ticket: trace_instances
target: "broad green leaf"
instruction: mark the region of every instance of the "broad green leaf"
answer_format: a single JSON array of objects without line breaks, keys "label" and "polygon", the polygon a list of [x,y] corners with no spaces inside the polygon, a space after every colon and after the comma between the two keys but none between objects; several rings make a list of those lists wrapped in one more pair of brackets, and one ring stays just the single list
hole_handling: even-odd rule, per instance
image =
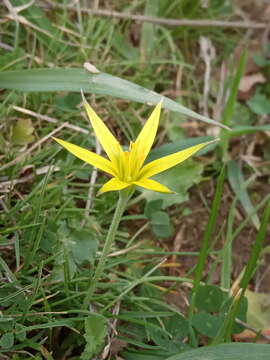
[{"label": "broad green leaf", "polygon": [[253,59],[256,65],[260,66],[261,67],[265,67],[269,65],[270,65],[270,61],[268,57],[267,56],[267,47],[268,49],[268,53],[270,48],[269,43],[266,46],[266,50],[265,52],[261,52],[255,53],[253,55]]},{"label": "broad green leaf", "polygon": [[221,318],[207,313],[202,312],[198,312],[200,313],[195,314],[192,319],[192,324],[197,331],[201,334],[210,337],[215,337],[219,329],[222,324],[222,320]]},{"label": "broad green leaf", "polygon": [[25,145],[33,141],[34,140],[34,136],[32,135],[34,131],[34,127],[32,125],[31,119],[19,119],[14,127],[13,126],[12,133],[12,139],[11,137],[12,142],[16,145]]},{"label": "broad green leaf", "polygon": [[0,348],[7,349],[9,349],[13,346],[14,342],[14,334],[12,332],[8,332],[8,333],[3,334],[0,339]]},{"label": "broad green leaf", "polygon": [[155,212],[160,211],[162,207],[162,201],[161,199],[157,199],[157,200],[147,202],[144,211],[144,213],[147,218],[151,219],[151,218]]},{"label": "broad green leaf", "polygon": [[196,302],[195,304],[197,308],[203,310],[207,312],[219,312],[220,308],[221,308],[222,304],[226,297],[225,293],[217,286],[213,285],[201,285],[198,289],[198,291],[196,295]]},{"label": "broad green leaf", "polygon": [[80,360],[87,360],[92,359],[97,352],[101,350],[101,346],[103,345],[105,338],[107,334],[106,324],[106,320],[103,316],[92,313],[85,321],[85,332],[84,336],[86,343],[85,349],[81,355]]},{"label": "broad green leaf", "polygon": [[248,101],[247,102],[250,108],[255,114],[262,115],[270,114],[270,102],[268,97],[264,94],[257,93]]},{"label": "broad green leaf", "polygon": [[238,343],[230,343],[213,346],[208,346],[199,348],[195,350],[187,351],[183,353],[166,358],[166,360],[256,360],[270,360],[270,345],[260,344]]},{"label": "broad green leaf", "polygon": [[151,351],[151,354],[149,350],[147,352],[144,350],[137,351],[133,350],[129,350],[131,351],[125,351],[122,353],[121,354],[121,358],[123,358],[125,360],[164,360],[167,355],[167,352],[164,352],[164,350]]},{"label": "broad green leaf", "polygon": [[166,330],[171,334],[173,338],[177,338],[177,339],[181,338],[182,339],[188,335],[189,331],[189,324],[187,319],[183,316],[179,314],[174,314],[174,316],[172,316],[166,321],[165,322]]},{"label": "broad green leaf", "polygon": [[0,75],[0,88],[12,89],[21,91],[38,92],[66,91],[79,92],[82,90],[86,93],[98,94],[103,95],[107,95],[115,97],[148,104],[152,106],[163,100],[163,108],[178,112],[216,126],[227,127],[204,116],[200,115],[193,111],[185,107],[166,97],[162,96],[155,92],[147,89],[134,83],[106,73],[93,74],[84,69],[74,68],[65,69],[59,68],[50,69],[44,68],[42,69],[36,69],[2,72]]},{"label": "broad green leaf", "polygon": [[69,248],[71,252],[76,263],[80,264],[84,262],[88,262],[93,263],[98,247],[98,241],[96,237],[89,231],[83,230],[76,230],[71,232],[69,235],[71,241],[69,245]]},{"label": "broad green leaf", "polygon": [[81,95],[79,94],[75,94],[69,93],[63,96],[61,93],[61,96],[55,98],[55,105],[58,107],[61,112],[64,111],[68,112],[75,111],[77,110],[77,106],[80,104],[81,100]]},{"label": "broad green leaf", "polygon": [[187,192],[190,187],[197,183],[201,180],[201,176],[203,169],[203,165],[192,160],[193,159],[189,159],[184,162],[166,171],[155,176],[154,179],[167,186],[172,190],[176,192],[176,194],[163,194],[141,189],[143,195],[148,202],[161,199],[162,201],[162,210],[172,205],[181,203],[188,200],[188,194]]},{"label": "broad green leaf", "polygon": [[13,329],[14,323],[14,319],[10,318],[0,318],[0,330],[3,331],[9,331]]},{"label": "broad green leaf", "polygon": [[231,125],[232,127],[237,126],[249,126],[253,125],[256,120],[255,118],[248,107],[246,105],[239,102],[236,102],[234,109],[234,111],[232,117]]},{"label": "broad green leaf", "polygon": [[[214,140],[214,138],[209,136],[202,136],[204,137],[188,138],[187,138],[175,141],[171,143],[167,143],[162,145],[158,148],[156,148],[152,149],[149,155],[146,160],[146,164],[147,163],[154,160],[174,153],[185,149],[192,146],[202,143]],[[209,145],[197,152],[195,156],[199,156],[204,154],[212,150],[216,147],[217,143],[214,143]]]},{"label": "broad green leaf", "polygon": [[270,327],[270,313],[269,294],[263,293],[256,293],[248,289],[247,289],[244,295],[248,298],[248,302],[247,323],[254,328],[258,330],[268,330]]},{"label": "broad green leaf", "polygon": [[21,324],[17,322],[15,326],[15,335],[16,339],[22,342],[26,339],[26,334],[25,327]]},{"label": "broad green leaf", "polygon": [[155,235],[159,238],[166,238],[172,235],[173,231],[173,227],[171,223],[170,219],[166,212],[160,211],[156,211],[151,214],[150,219],[150,223],[153,231]]}]

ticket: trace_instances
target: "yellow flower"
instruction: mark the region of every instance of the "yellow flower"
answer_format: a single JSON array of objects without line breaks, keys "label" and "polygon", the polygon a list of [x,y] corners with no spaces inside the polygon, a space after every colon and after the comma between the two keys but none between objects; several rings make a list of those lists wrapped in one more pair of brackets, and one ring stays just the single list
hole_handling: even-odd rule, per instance
[{"label": "yellow flower", "polygon": [[95,133],[109,159],[107,159],[88,150],[58,138],[54,138],[57,142],[78,158],[113,176],[113,177],[101,187],[99,193],[104,193],[110,191],[117,191],[135,185],[158,192],[169,193],[173,193],[170,189],[154,180],[149,178],[168,169],[184,161],[206,145],[212,142],[212,141],[199,144],[186,149],[150,162],[145,165],[143,165],[146,158],[154,142],[158,127],[161,108],[161,102],[156,106],[152,113],[139,134],[135,142],[131,142],[128,151],[124,151],[119,143],[107,127],[90,106],[84,98],[84,105]]}]

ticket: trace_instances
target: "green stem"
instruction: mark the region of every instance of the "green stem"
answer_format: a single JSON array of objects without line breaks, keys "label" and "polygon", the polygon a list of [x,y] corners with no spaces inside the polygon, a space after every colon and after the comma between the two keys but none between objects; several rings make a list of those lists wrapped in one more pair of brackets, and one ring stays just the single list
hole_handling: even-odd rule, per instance
[{"label": "green stem", "polygon": [[119,198],[117,206],[115,210],[114,216],[108,232],[102,252],[97,266],[93,277],[83,303],[83,308],[87,308],[88,304],[96,289],[97,283],[101,276],[103,272],[107,258],[108,256],[115,238],[116,233],[124,211],[126,207],[128,201],[131,195],[132,189],[128,188],[120,191],[119,194]]}]

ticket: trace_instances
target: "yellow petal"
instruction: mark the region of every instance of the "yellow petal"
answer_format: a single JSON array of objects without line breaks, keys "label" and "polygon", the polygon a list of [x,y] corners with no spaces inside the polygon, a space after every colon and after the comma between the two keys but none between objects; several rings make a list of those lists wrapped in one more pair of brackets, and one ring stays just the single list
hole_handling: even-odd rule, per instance
[{"label": "yellow petal", "polygon": [[134,170],[141,167],[149,152],[154,142],[158,127],[161,108],[162,103],[160,101],[156,106],[152,113],[139,134],[134,144],[132,144],[131,153],[131,161],[134,166]]},{"label": "yellow petal", "polygon": [[112,178],[102,186],[98,193],[99,194],[104,193],[110,191],[114,191],[121,190],[129,186],[130,186],[130,184],[122,181],[117,178]]},{"label": "yellow petal", "polygon": [[164,193],[173,193],[173,191],[172,191],[164,185],[163,185],[158,182],[151,179],[144,178],[134,182],[133,183],[137,185],[145,188],[151,190]]},{"label": "yellow petal", "polygon": [[59,143],[62,146],[74,155],[85,162],[90,164],[95,167],[104,171],[114,176],[115,176],[115,172],[113,168],[112,163],[108,160],[88,150],[68,142],[54,137],[52,138]]},{"label": "yellow petal", "polygon": [[108,128],[91,107],[84,98],[83,100],[85,108],[87,112],[90,121],[96,135],[103,148],[107,154],[110,160],[115,164],[117,163],[117,158],[118,160],[119,153],[123,151],[119,143]]},{"label": "yellow petal", "polygon": [[182,162],[204,147],[205,146],[213,142],[214,141],[210,141],[205,143],[199,144],[178,152],[161,158],[153,161],[145,165],[141,170],[139,178],[147,178],[164,171]]}]

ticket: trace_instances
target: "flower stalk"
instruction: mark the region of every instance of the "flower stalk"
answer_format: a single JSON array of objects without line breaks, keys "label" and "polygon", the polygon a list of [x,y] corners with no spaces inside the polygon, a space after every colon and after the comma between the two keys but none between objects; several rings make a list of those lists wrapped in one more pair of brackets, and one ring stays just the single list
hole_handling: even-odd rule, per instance
[{"label": "flower stalk", "polygon": [[107,258],[110,252],[112,246],[114,242],[115,236],[121,220],[123,214],[126,208],[128,201],[132,195],[134,188],[130,188],[119,191],[119,197],[116,209],[108,232],[102,252],[92,279],[88,290],[84,300],[83,307],[86,309],[96,289],[97,284],[99,280],[103,273]]}]

